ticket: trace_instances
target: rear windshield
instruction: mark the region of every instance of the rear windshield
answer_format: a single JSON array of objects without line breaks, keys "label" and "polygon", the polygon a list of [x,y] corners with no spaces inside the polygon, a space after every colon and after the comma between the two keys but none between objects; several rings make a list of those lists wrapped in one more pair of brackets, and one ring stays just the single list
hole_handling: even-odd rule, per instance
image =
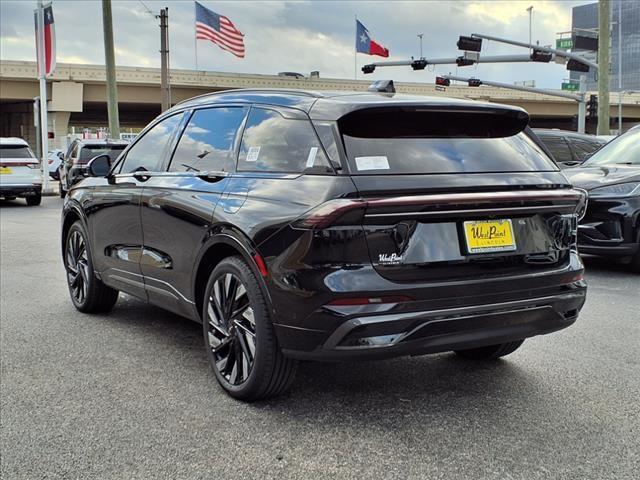
[{"label": "rear windshield", "polygon": [[557,167],[541,148],[534,143],[522,130],[526,127],[526,118],[516,117],[519,113],[439,112],[394,111],[361,113],[339,123],[352,174],[411,174],[557,171]]},{"label": "rear windshield", "polygon": [[110,156],[112,162],[114,161],[126,146],[127,145],[85,145],[81,150],[79,161],[82,163],[86,163],[90,160],[96,156],[100,155],[105,154]]},{"label": "rear windshield", "polygon": [[0,158],[12,159],[19,158],[34,158],[33,154],[29,147],[25,146],[17,145],[0,145]]}]

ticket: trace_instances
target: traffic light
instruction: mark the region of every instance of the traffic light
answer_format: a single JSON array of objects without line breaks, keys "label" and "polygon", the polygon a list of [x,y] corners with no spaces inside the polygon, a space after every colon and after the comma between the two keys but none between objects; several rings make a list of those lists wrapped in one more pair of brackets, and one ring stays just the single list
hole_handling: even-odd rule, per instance
[{"label": "traffic light", "polygon": [[413,70],[424,70],[427,65],[427,60],[422,58],[423,59],[415,60],[411,61],[411,66]]},{"label": "traffic light", "polygon": [[597,116],[598,104],[598,100],[597,95],[593,94],[591,94],[587,103],[587,117],[590,118],[596,118]]},{"label": "traffic light", "polygon": [[482,43],[482,38],[476,38],[468,36],[460,36],[458,41],[457,46],[459,50],[479,52],[481,51]]},{"label": "traffic light", "polygon": [[373,73],[375,69],[375,65],[373,64],[367,64],[362,67],[362,71],[364,74],[368,74]]},{"label": "traffic light", "polygon": [[439,76],[437,76],[435,80],[435,84],[440,86],[444,86],[446,87],[450,86],[450,79]]},{"label": "traffic light", "polygon": [[566,69],[570,71],[585,72],[589,72],[589,65],[583,63],[577,60],[573,59],[569,59],[566,66]]},{"label": "traffic light", "polygon": [[457,66],[469,66],[474,64],[474,61],[463,57],[464,56],[459,56],[458,58],[457,56],[456,62]]},{"label": "traffic light", "polygon": [[482,83],[483,82],[479,79],[472,78],[468,80],[468,86],[471,87],[479,87]]},{"label": "traffic light", "polygon": [[551,61],[553,56],[551,53],[545,52],[538,50],[534,49],[530,56],[531,60],[535,62],[543,62],[547,63]]}]

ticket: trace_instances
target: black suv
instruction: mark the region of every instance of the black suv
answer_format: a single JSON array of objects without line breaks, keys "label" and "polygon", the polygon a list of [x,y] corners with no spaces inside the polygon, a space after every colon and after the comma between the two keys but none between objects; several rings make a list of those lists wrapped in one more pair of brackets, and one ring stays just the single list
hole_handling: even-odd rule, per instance
[{"label": "black suv", "polygon": [[124,150],[129,142],[122,140],[100,139],[75,139],[69,146],[66,154],[63,158],[59,168],[58,175],[60,182],[60,195],[63,199],[71,187],[83,179],[86,173],[86,166],[89,161],[96,156],[101,155],[108,155],[114,159]]},{"label": "black suv", "polygon": [[608,142],[593,135],[583,134],[571,131],[567,131],[555,129],[539,129],[535,128],[534,132],[548,149],[557,163],[562,168],[578,166],[603,146]]},{"label": "black suv", "polygon": [[526,131],[529,116],[520,108],[449,99],[370,93],[238,90],[200,96],[162,113],[110,166],[108,157],[93,158],[88,167],[90,176],[70,190],[62,212],[62,250],[72,302],[82,312],[104,312],[114,307],[120,290],[202,323],[207,356],[221,386],[234,397],[251,400],[278,394],[291,384],[298,359],[327,360],[371,359],[449,351],[474,359],[496,358],[513,352],[528,337],[555,331],[573,324],[586,298],[583,266],[576,250],[576,223],[585,206],[585,193],[571,188],[566,178]]}]

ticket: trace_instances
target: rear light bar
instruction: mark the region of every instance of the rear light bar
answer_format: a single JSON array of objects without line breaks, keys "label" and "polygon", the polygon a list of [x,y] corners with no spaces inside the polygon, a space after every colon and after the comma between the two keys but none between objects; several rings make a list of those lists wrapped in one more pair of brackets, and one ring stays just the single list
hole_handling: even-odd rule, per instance
[{"label": "rear light bar", "polygon": [[432,207],[457,205],[477,207],[483,204],[510,202],[570,202],[575,203],[575,214],[580,220],[586,211],[587,193],[580,189],[560,189],[558,190],[490,192],[440,194],[421,195],[371,199],[338,199],[328,201],[309,211],[292,224],[294,228],[305,229],[320,229],[335,225],[337,221],[351,212],[373,208],[380,208],[402,206],[409,206]]}]

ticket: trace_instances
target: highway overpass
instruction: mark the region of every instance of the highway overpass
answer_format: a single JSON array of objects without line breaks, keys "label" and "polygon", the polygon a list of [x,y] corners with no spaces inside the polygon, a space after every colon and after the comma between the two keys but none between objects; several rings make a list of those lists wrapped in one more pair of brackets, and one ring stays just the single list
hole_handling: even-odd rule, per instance
[{"label": "highway overpass", "polygon": [[[55,74],[48,80],[49,116],[49,130],[54,136],[51,147],[63,147],[66,143],[67,133],[73,129],[107,127],[105,72],[104,65],[58,64]],[[172,99],[173,103],[204,93],[234,88],[275,88],[325,90],[365,90],[372,81],[368,79],[358,80],[323,78],[298,78],[267,75],[212,72],[186,70],[171,70]],[[465,98],[520,106],[530,113],[533,126],[571,129],[572,119],[577,113],[577,103],[572,100],[536,93],[521,92],[491,87],[450,86],[444,91],[436,91],[434,84],[399,82],[395,85],[399,92],[415,94]],[[33,98],[39,95],[35,62],[19,61],[0,61],[0,136],[19,136],[36,145],[33,116]],[[155,68],[117,67],[118,95],[121,127],[124,132],[130,129],[137,131],[160,113],[160,70]],[[640,122],[640,93],[623,94],[623,126],[625,130],[632,125]],[[618,94],[611,93],[611,118],[617,119]],[[587,129],[592,132],[596,125],[588,123]],[[389,71],[389,78],[393,77],[393,71]]]}]

